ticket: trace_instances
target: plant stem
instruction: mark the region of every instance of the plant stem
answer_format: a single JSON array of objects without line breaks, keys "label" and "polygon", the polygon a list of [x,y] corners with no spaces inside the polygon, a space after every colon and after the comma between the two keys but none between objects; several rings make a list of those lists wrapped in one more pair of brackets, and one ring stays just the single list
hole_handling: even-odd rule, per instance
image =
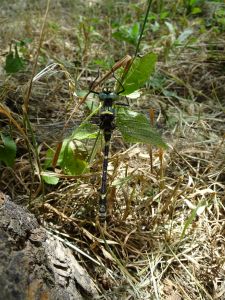
[{"label": "plant stem", "polygon": [[148,5],[145,17],[141,30],[140,34],[136,48],[135,53],[135,57],[137,57],[140,45],[140,43],[142,39],[143,33],[146,25],[147,19],[150,11],[151,3],[152,5],[152,0],[148,0]]}]

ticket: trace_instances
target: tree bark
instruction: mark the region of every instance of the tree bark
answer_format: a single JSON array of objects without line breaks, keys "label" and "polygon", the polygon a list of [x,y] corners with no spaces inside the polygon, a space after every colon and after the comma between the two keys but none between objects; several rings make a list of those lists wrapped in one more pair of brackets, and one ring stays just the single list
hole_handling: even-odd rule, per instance
[{"label": "tree bark", "polygon": [[57,300],[84,300],[96,298],[98,294],[97,290],[92,280],[88,274],[78,263],[74,257],[72,251],[64,246],[61,242],[48,234],[45,229],[40,226],[34,216],[28,210],[17,205],[8,199],[5,195],[0,192],[0,300]]}]

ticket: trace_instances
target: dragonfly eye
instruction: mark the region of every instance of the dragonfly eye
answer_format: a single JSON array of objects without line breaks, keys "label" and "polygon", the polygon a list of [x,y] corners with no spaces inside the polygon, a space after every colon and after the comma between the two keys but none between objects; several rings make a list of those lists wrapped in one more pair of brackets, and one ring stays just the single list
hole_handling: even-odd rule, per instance
[{"label": "dragonfly eye", "polygon": [[119,97],[118,96],[116,93],[112,92],[109,94],[110,99],[115,100]]},{"label": "dragonfly eye", "polygon": [[116,93],[112,92],[108,93],[103,91],[104,92],[100,92],[99,95],[99,97],[100,101],[109,100],[115,100],[119,97],[118,96]]},{"label": "dragonfly eye", "polygon": [[103,92],[100,92],[99,94],[99,98],[100,100],[104,100],[108,98],[109,97],[107,93]]}]

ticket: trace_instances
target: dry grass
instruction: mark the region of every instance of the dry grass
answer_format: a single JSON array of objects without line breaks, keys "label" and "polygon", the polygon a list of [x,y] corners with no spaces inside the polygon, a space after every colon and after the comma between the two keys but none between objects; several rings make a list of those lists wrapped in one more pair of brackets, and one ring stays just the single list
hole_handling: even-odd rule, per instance
[{"label": "dry grass", "polygon": [[[1,177],[0,188],[11,195],[15,200],[27,205],[29,198],[29,189],[34,195],[31,204],[32,209],[50,232],[57,236],[73,249],[75,255],[87,269],[98,285],[101,295],[99,299],[143,299],[184,300],[207,299],[223,300],[225,296],[225,246],[224,224],[225,218],[224,199],[225,166],[224,127],[224,94],[225,78],[223,74],[225,61],[223,52],[219,50],[225,46],[222,34],[213,37],[215,46],[212,51],[210,31],[207,36],[202,35],[194,45],[194,50],[186,47],[178,56],[171,53],[165,61],[158,62],[157,73],[163,75],[166,79],[160,89],[144,89],[140,99],[138,109],[154,107],[156,122],[169,145],[169,150],[163,153],[157,149],[153,149],[152,171],[148,147],[139,145],[127,147],[115,131],[109,169],[110,188],[108,198],[109,203],[110,219],[106,226],[100,226],[96,219],[101,168],[101,156],[93,165],[93,172],[77,178],[64,176],[56,188],[46,187],[44,192],[40,193],[40,183],[37,175],[32,183],[30,179],[31,168],[23,139],[18,136],[17,143],[19,153],[15,168],[11,169],[4,168]],[[57,139],[57,123],[60,130],[72,111],[75,99],[71,98],[74,86],[87,87],[97,72],[86,67],[100,49],[102,57],[109,55],[105,51],[105,44],[99,45],[94,40],[93,47],[88,47],[89,40],[88,33],[84,34],[82,44],[78,48],[74,46],[79,39],[79,30],[74,30],[70,22],[65,25],[65,20],[74,20],[69,14],[68,5],[65,9],[65,18],[62,17],[63,7],[59,2],[57,11],[50,11],[49,22],[56,22],[53,13],[59,16],[60,29],[56,32],[50,26],[46,31],[42,52],[47,64],[53,60],[65,62],[66,69],[58,68],[54,74],[47,73],[41,80],[34,82],[30,102],[30,118],[43,126],[37,126],[37,139],[40,143],[39,151],[41,160],[46,150],[45,145]],[[26,70],[17,76],[6,79],[2,70],[0,76],[4,87],[1,92],[1,103],[8,105],[15,114],[15,118],[20,122],[24,87],[30,77],[32,63],[35,51],[29,46],[30,63]],[[27,24],[18,17],[18,22],[23,25],[20,31],[13,34],[14,21],[7,15],[7,23],[1,32],[1,38],[5,46],[0,52],[6,51],[8,40],[4,31],[10,31],[9,38],[18,39],[30,34],[37,44],[39,27],[33,24],[27,32]],[[44,10],[39,10],[35,7],[35,19],[41,28],[40,11],[44,16]],[[75,68],[72,62],[74,53],[79,53],[80,65]],[[73,119],[74,124],[79,122],[84,114],[82,110]],[[44,123],[49,124],[49,119],[53,126],[45,131]],[[40,70],[43,65],[39,63]]]}]

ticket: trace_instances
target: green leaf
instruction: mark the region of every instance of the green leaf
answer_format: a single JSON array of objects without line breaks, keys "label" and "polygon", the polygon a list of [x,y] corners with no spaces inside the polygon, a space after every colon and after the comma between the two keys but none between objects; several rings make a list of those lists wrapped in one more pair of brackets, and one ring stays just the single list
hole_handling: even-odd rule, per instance
[{"label": "green leaf", "polygon": [[111,66],[111,62],[109,58],[107,61],[104,59],[95,59],[94,61],[93,59],[93,64],[97,65],[104,69],[109,69]]},{"label": "green leaf", "polygon": [[52,185],[54,185],[58,184],[59,180],[59,178],[58,177],[54,175],[55,174],[51,172],[47,173],[49,172],[45,172],[45,175],[42,175],[42,179],[43,179],[45,183]]},{"label": "green leaf", "polygon": [[1,135],[1,140],[2,138],[3,145],[0,145],[0,160],[4,162],[7,166],[12,167],[15,161],[16,153],[16,145],[14,141],[9,137],[2,134]]},{"label": "green leaf", "polygon": [[[74,141],[70,138],[66,138],[68,139],[64,139],[60,153],[57,162],[57,166],[58,166],[63,169],[66,174],[73,175],[79,175],[87,171],[88,169],[88,164],[86,161],[87,155],[87,151],[84,147],[83,143]],[[47,153],[46,154],[46,159],[44,164],[44,168],[47,169],[51,167],[53,158],[55,153],[53,149],[48,149]],[[45,179],[44,180],[47,182]]]},{"label": "green leaf", "polygon": [[119,108],[118,111],[116,118],[116,124],[118,128],[122,134],[125,141],[132,143],[141,143],[153,145],[158,147],[167,148],[167,146],[160,135],[156,130],[155,128],[151,127],[150,122],[145,115],[123,108]]},{"label": "green leaf", "polygon": [[192,8],[192,9],[191,13],[194,14],[198,14],[202,12],[202,11],[199,7],[196,7]]},{"label": "green leaf", "polygon": [[24,38],[24,39],[17,42],[16,43],[17,46],[21,47],[25,46],[33,41],[33,39],[31,38]]},{"label": "green leaf", "polygon": [[113,34],[113,37],[119,40],[121,40],[127,42],[131,44],[136,45],[137,42],[139,37],[140,28],[140,24],[137,22],[135,23],[134,23],[132,27],[126,25],[124,26],[119,26],[119,30],[118,28]]},{"label": "green leaf", "polygon": [[87,171],[88,167],[88,163],[84,160],[78,155],[76,155],[76,150],[77,150],[73,142],[74,141],[68,140],[65,145],[64,149],[60,152],[62,152],[60,156],[59,163],[60,161],[60,166],[64,169],[65,173],[72,175],[79,175]]},{"label": "green leaf", "polygon": [[44,168],[45,170],[51,167],[52,166],[52,162],[55,152],[54,150],[50,148],[50,149],[47,150],[46,154],[46,158],[44,164]]},{"label": "green leaf", "polygon": [[16,44],[15,46],[15,52],[11,51],[9,53],[6,57],[5,67],[4,68],[8,74],[15,73],[23,69],[24,68],[24,64],[22,60],[19,56]]},{"label": "green leaf", "polygon": [[193,5],[197,4],[197,0],[190,0],[189,3],[190,6],[195,6]]},{"label": "green leaf", "polygon": [[160,14],[160,19],[162,20],[166,19],[169,14],[169,11],[162,11]]},{"label": "green leaf", "polygon": [[140,26],[140,24],[138,23],[134,23],[134,24],[130,31],[130,35],[132,39],[136,42],[139,36]]},{"label": "green leaf", "polygon": [[125,90],[121,95],[128,95],[132,93],[142,87],[146,81],[147,81],[154,70],[156,61],[157,59],[157,55],[153,53],[148,53],[142,57],[138,57],[134,59],[133,63],[128,72],[124,80],[123,81],[123,86]]},{"label": "green leaf", "polygon": [[84,140],[85,139],[92,139],[96,138],[97,134],[98,134],[99,128],[97,125],[89,123],[90,122],[84,122],[78,127],[77,127],[71,135],[70,139]]},{"label": "green leaf", "polygon": [[85,105],[89,110],[91,112],[95,111],[99,106],[99,101],[100,100],[96,99],[91,98],[93,99],[88,99],[85,101]]}]

